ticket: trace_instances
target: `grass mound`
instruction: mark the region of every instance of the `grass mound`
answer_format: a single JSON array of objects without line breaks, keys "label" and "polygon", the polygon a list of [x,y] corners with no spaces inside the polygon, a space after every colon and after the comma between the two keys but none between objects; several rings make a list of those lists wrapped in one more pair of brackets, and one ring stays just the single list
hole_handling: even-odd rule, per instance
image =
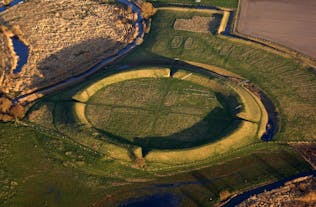
[{"label": "grass mound", "polygon": [[[232,124],[235,115],[228,109],[229,101],[234,102],[234,97],[225,97],[219,92],[212,91],[208,88],[192,83],[189,81],[170,78],[147,78],[145,79],[134,79],[113,84],[102,89],[92,96],[87,103],[86,115],[92,125],[104,133],[126,139],[131,142],[149,149],[169,149],[193,147],[200,143],[214,141],[227,131],[228,127]],[[223,97],[219,101],[217,97]]]},{"label": "grass mound", "polygon": [[[260,126],[265,126],[267,121],[264,117],[265,112],[264,108],[250,91],[227,80],[216,77],[197,74],[179,68],[170,77],[170,69],[164,68],[145,68],[112,74],[85,87],[72,96],[75,102],[67,106],[57,107],[62,111],[55,115],[59,117],[68,116],[72,119],[57,125],[60,130],[72,137],[78,142],[99,152],[105,153],[114,158],[127,161],[143,158],[149,162],[159,162],[179,164],[184,163],[193,163],[197,160],[204,160],[216,155],[230,151],[249,144],[258,142],[258,131]],[[253,117],[251,116],[253,111],[257,111]],[[76,124],[77,129],[70,128]],[[185,154],[190,154],[189,159]],[[59,111],[55,109],[55,113]]]}]

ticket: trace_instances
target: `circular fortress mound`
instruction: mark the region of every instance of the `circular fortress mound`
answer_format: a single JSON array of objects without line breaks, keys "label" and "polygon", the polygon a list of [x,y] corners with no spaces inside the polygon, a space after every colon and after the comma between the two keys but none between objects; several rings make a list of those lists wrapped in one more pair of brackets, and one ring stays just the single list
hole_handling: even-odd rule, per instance
[{"label": "circular fortress mound", "polygon": [[[36,113],[45,113],[44,117],[54,117],[55,127],[81,144],[113,158],[128,161],[139,159],[143,159],[150,163],[165,163],[173,164],[190,163],[211,158],[231,151],[255,142],[259,142],[262,135],[265,131],[268,120],[267,112],[258,98],[247,89],[227,79],[210,75],[203,75],[180,69],[171,75],[170,68],[147,68],[145,69],[137,69],[110,75],[82,89],[73,96],[74,103],[59,103],[54,102],[54,106],[50,102],[42,103],[41,108],[36,107]],[[54,114],[47,112],[46,107],[54,107]],[[41,119],[36,121],[41,124]]]},{"label": "circular fortress mound", "polygon": [[163,77],[157,79],[149,77],[123,81],[104,87],[92,96],[86,103],[86,118],[93,127],[102,133],[106,134],[114,139],[123,140],[129,143],[140,146],[146,150],[159,149],[179,149],[192,147],[217,140],[234,130],[242,122],[234,116],[239,111],[237,107],[241,105],[236,94],[232,91],[208,87],[192,82],[175,78]]},{"label": "circular fortress mound", "polygon": [[[106,4],[101,1],[87,0],[69,0],[65,1],[37,0],[31,0],[8,9],[0,14],[0,24],[4,26],[0,33],[1,48],[1,63],[0,80],[1,90],[6,93],[17,95],[31,92],[37,89],[46,87],[62,81],[70,77],[84,72],[100,61],[115,54],[128,44],[134,41],[137,35],[137,30],[133,25],[135,15],[121,6],[114,4]],[[17,54],[14,52],[12,43],[8,37],[12,37],[15,34],[23,43],[29,47],[29,56],[27,62],[23,67],[19,73],[13,73]]]}]

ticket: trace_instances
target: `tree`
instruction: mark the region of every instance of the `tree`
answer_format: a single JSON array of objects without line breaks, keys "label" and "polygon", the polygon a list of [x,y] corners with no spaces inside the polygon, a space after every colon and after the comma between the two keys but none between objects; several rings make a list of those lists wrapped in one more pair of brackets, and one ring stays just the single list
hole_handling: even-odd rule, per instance
[{"label": "tree", "polygon": [[25,111],[23,106],[19,104],[15,104],[17,105],[12,106],[10,110],[10,114],[16,119],[20,119],[24,117]]},{"label": "tree", "polygon": [[9,122],[9,121],[13,121],[13,117],[7,114],[1,114],[0,112],[0,121]]},{"label": "tree", "polygon": [[143,2],[141,5],[142,14],[144,19],[148,19],[153,15],[155,14],[156,10],[151,3],[147,2]]}]

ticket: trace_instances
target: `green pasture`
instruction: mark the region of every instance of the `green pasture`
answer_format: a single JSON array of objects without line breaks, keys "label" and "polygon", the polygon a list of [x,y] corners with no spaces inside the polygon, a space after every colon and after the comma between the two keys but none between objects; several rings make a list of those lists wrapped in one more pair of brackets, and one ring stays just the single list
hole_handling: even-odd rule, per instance
[{"label": "green pasture", "polygon": [[235,108],[238,104],[237,99],[234,104],[234,97],[227,97],[219,92],[215,92],[210,89],[188,81],[169,78],[157,79],[148,78],[146,79],[138,79],[121,82],[111,85],[100,90],[90,98],[87,104],[86,115],[91,124],[101,131],[103,130],[108,134],[112,134],[120,137],[138,145],[148,148],[163,149],[170,149],[192,147],[204,142],[209,142],[214,141],[224,133],[226,129],[233,123],[233,114],[231,114],[227,105],[233,105],[229,108]]},{"label": "green pasture", "polygon": [[241,86],[224,79],[216,78],[212,75],[202,75],[178,68],[174,64],[171,78],[167,68],[146,67],[142,68],[131,68],[127,71],[100,76],[89,84],[85,83],[74,88],[46,98],[32,107],[27,118],[33,123],[58,132],[68,137],[72,140],[82,145],[107,156],[124,162],[128,165],[132,165],[140,158],[146,160],[146,170],[153,171],[176,170],[179,166],[188,168],[194,166],[199,166],[215,160],[219,157],[229,153],[247,145],[261,142],[260,138],[267,122],[265,109],[260,105],[260,101],[250,92]]},{"label": "green pasture", "polygon": [[[316,78],[314,70],[292,59],[286,58],[274,53],[272,53],[255,44],[240,40],[219,35],[206,34],[183,31],[177,31],[173,29],[173,24],[177,18],[190,18],[201,14],[198,12],[179,12],[171,10],[158,10],[153,19],[151,32],[145,39],[144,43],[136,49],[119,63],[127,63],[131,65],[148,64],[154,63],[163,64],[167,63],[172,64],[183,61],[192,61],[217,66],[240,75],[246,78],[260,87],[269,97],[278,108],[280,120],[279,127],[279,132],[274,139],[276,141],[312,141],[316,139]],[[177,36],[185,40],[192,37],[193,41],[191,49],[186,49],[183,44],[177,48],[172,47],[172,39]]]},{"label": "green pasture", "polygon": [[[176,193],[182,197],[182,205],[188,204],[192,206],[211,205],[219,201],[219,193],[225,189],[232,193],[239,192],[257,185],[287,177],[299,172],[310,170],[309,165],[301,159],[299,155],[286,145],[268,144],[264,143],[252,146],[230,154],[229,158],[223,157],[211,166],[195,170],[174,175],[168,175],[169,171],[151,174],[139,169],[123,165],[102,155],[81,146],[53,132],[38,128],[23,127],[12,124],[0,124],[1,167],[0,172],[0,205],[5,207],[26,206],[46,206],[50,207],[59,206],[80,206],[85,207],[95,203],[99,206],[109,205],[114,206],[131,196],[138,197],[149,193],[162,192]],[[149,190],[152,186],[160,184],[176,184],[183,182],[194,182],[203,184],[189,185],[183,185],[173,188],[165,188]],[[209,202],[209,197],[213,197],[213,201]],[[184,168],[182,170],[189,170]]]}]

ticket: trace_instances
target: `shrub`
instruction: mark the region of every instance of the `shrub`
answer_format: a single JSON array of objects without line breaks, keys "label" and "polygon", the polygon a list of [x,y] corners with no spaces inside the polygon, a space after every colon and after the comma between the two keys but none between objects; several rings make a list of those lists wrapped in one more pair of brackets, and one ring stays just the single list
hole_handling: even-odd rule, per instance
[{"label": "shrub", "polygon": [[0,100],[0,111],[3,113],[8,113],[12,105],[12,103],[10,99],[6,97],[1,97]]},{"label": "shrub", "polygon": [[148,19],[153,15],[155,14],[156,10],[151,3],[147,2],[145,2],[140,5],[142,12],[143,17],[144,19]]},{"label": "shrub", "polygon": [[220,192],[220,201],[224,201],[228,199],[231,195],[231,193],[229,191],[225,190],[224,190]]}]

